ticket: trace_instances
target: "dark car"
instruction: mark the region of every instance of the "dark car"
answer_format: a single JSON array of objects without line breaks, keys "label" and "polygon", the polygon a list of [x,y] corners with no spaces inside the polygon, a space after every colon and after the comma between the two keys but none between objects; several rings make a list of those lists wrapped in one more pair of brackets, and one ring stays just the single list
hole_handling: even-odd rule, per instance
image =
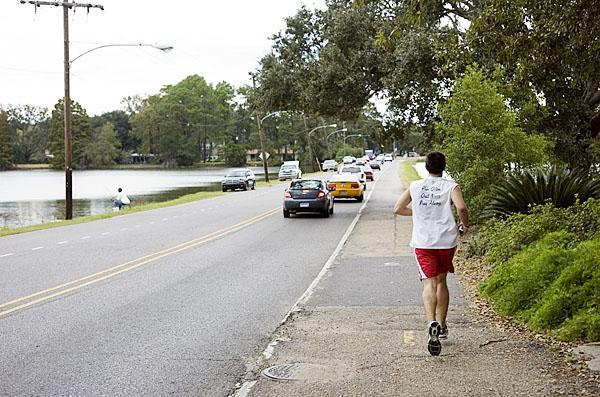
[{"label": "dark car", "polygon": [[328,217],[333,214],[334,206],[334,200],[331,194],[328,190],[325,182],[321,180],[312,180],[306,179],[304,180],[293,180],[284,194],[283,211],[284,217],[288,218],[293,213],[307,212],[319,213],[324,217]]},{"label": "dark car", "polygon": [[224,192],[228,190],[243,189],[241,190],[255,189],[256,181],[254,173],[249,169],[234,169],[229,172],[222,181],[222,191]]},{"label": "dark car", "polygon": [[373,169],[381,170],[380,162],[377,161],[377,160],[373,160],[369,162],[369,166]]}]

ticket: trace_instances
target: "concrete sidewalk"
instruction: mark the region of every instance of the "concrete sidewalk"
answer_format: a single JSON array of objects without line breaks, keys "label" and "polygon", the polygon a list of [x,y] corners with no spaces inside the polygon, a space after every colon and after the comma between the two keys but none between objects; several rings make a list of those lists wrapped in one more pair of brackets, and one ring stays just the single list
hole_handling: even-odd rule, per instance
[{"label": "concrete sidewalk", "polygon": [[[249,363],[249,374],[238,396],[413,396],[424,394],[446,396],[517,396],[582,395],[575,379],[563,379],[552,370],[559,364],[554,356],[540,343],[495,328],[471,312],[455,277],[450,277],[451,301],[449,316],[449,339],[444,341],[441,356],[431,357],[426,348],[426,324],[421,303],[421,288],[412,251],[408,245],[411,229],[411,219],[393,216],[392,209],[402,189],[394,162],[381,178],[350,238],[302,311],[293,316],[277,330],[271,345],[258,362]],[[289,380],[272,380],[268,375]]]}]

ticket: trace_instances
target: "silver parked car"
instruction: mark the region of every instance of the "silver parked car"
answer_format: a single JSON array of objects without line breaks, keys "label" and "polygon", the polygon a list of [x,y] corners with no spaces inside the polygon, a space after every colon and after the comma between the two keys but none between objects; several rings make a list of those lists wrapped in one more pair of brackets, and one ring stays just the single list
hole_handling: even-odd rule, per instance
[{"label": "silver parked car", "polygon": [[329,159],[331,160],[325,160],[322,165],[322,170],[325,171],[336,171],[338,166],[338,164],[336,160],[335,160]]}]

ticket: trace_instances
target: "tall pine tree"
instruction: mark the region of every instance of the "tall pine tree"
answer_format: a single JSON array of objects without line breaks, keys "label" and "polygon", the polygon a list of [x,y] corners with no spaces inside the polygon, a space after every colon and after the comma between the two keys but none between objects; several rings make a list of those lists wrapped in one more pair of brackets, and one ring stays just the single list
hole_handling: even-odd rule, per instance
[{"label": "tall pine tree", "polygon": [[[71,100],[72,126],[72,162],[73,168],[83,168],[87,167],[87,163],[85,154],[85,150],[91,139],[91,128],[90,119],[85,109],[77,102]],[[53,156],[50,160],[50,164],[52,168],[64,168],[64,112],[63,99],[60,99],[54,107],[50,124],[48,143],[48,149]]]},{"label": "tall pine tree", "polygon": [[12,143],[10,137],[9,130],[8,117],[6,112],[0,110],[0,170],[4,170],[9,169],[13,167],[13,150]]}]

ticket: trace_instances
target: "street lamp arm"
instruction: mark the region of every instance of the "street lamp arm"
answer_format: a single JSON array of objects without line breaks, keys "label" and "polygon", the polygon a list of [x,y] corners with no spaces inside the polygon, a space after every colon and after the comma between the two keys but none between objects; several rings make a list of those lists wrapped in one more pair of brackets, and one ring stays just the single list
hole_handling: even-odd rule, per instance
[{"label": "street lamp arm", "polygon": [[331,136],[334,134],[336,134],[340,132],[346,132],[347,130],[347,128],[344,128],[337,130],[330,133],[326,136],[326,140]]},{"label": "street lamp arm", "polygon": [[308,136],[309,136],[315,131],[319,129],[331,127],[335,128],[336,126],[337,128],[337,124],[332,124],[330,125],[325,125],[316,127],[312,129],[312,130],[308,132]]},{"label": "street lamp arm", "polygon": [[260,120],[261,123],[266,119],[272,116],[277,115],[281,113],[288,113],[288,111],[276,111],[268,114],[262,118]]},{"label": "street lamp arm", "polygon": [[353,137],[361,137],[364,135],[360,134],[352,134],[350,135],[349,135],[345,137],[344,138],[344,144],[348,138]]},{"label": "street lamp arm", "polygon": [[140,47],[151,47],[162,51],[167,52],[174,48],[171,46],[161,46],[152,44],[136,43],[123,43],[119,44],[108,44],[95,47],[84,52],[80,54],[68,62],[71,66],[76,60],[89,53],[102,48],[113,47],[133,47],[131,46]]}]

